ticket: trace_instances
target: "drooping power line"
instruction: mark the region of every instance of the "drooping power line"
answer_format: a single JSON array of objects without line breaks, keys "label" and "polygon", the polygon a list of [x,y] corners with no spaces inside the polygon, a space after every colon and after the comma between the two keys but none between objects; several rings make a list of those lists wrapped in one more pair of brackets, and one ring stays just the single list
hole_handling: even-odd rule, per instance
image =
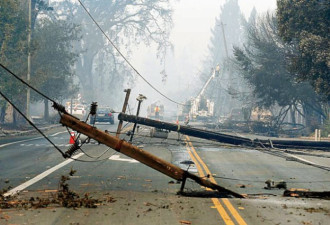
[{"label": "drooping power line", "polygon": [[161,92],[155,87],[145,78],[141,75],[138,71],[129,61],[121,52],[119,49],[113,42],[105,32],[94,18],[89,12],[85,6],[81,1],[82,0],[78,0],[78,1],[88,15],[95,24],[100,30],[105,37],[114,48],[124,60],[134,71],[137,75],[143,79],[148,85],[162,96],[170,101],[179,105],[181,105],[185,106],[185,104],[178,102],[170,98]]}]

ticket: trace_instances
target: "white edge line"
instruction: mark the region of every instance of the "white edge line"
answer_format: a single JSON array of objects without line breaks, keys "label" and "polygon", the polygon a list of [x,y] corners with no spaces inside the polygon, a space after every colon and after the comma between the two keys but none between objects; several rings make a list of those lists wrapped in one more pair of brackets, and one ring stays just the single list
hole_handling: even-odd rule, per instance
[{"label": "white edge line", "polygon": [[[3,147],[19,143],[26,142],[30,141],[45,138],[43,137],[37,137],[35,138],[24,140],[13,142],[8,143],[0,145],[0,148]],[[59,132],[48,136],[52,136],[52,137],[62,133],[68,132],[66,131],[62,131],[64,132]]]},{"label": "white edge line", "polygon": [[69,159],[49,169],[33,178],[18,186],[5,193],[3,196],[5,197],[16,194],[21,191],[28,187],[44,178],[55,171],[64,166],[68,164],[73,161],[74,158],[75,160],[85,154],[84,153],[80,153],[72,157],[73,159],[71,159]]},{"label": "white edge line", "polygon": [[63,132],[58,132],[54,134],[53,134],[49,136],[53,136],[52,137],[62,133],[66,133],[68,131],[61,131]]},{"label": "white edge line", "polygon": [[13,142],[8,143],[0,145],[0,148],[3,147],[19,143],[26,142],[39,139],[44,138],[42,137],[38,137],[36,138],[35,138],[24,140]]},{"label": "white edge line", "polygon": [[297,159],[302,161],[313,165],[317,165],[317,164],[313,162],[302,158],[291,154],[287,154],[290,156]]}]

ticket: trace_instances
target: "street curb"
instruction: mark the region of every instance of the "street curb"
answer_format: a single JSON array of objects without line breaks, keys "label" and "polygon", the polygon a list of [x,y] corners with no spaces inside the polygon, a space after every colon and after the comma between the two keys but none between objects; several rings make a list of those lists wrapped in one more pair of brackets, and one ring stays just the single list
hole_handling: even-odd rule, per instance
[{"label": "street curb", "polygon": [[[21,136],[31,134],[38,131],[36,129],[32,129],[24,131],[14,130],[4,130],[0,128],[0,137],[13,136]],[[46,131],[53,128],[59,127],[62,125],[60,124],[56,124],[54,125],[50,125],[43,127],[38,127],[38,129],[42,131]]]}]

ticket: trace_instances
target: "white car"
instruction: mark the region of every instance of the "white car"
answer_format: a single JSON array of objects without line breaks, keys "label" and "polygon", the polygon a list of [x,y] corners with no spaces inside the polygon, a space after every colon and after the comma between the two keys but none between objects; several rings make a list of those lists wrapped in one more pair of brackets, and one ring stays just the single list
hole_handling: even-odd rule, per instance
[{"label": "white car", "polygon": [[67,111],[67,112],[71,114],[72,113],[72,115],[80,119],[83,119],[84,118],[86,114],[86,110],[84,106],[82,105],[74,105],[72,109],[72,111],[71,113],[71,108],[69,107]]}]

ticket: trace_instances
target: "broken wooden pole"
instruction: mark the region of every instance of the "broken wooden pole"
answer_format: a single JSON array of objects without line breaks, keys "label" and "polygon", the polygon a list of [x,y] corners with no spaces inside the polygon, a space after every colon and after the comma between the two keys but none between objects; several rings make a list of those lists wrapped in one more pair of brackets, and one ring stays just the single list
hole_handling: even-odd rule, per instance
[{"label": "broken wooden pole", "polygon": [[143,125],[154,127],[167,130],[174,131],[187,135],[205,139],[237,145],[245,145],[252,146],[253,144],[252,140],[247,138],[239,137],[225,134],[208,131],[181,125],[179,124],[170,123],[139,117],[134,116],[125,114],[121,112],[118,116],[118,119],[129,122],[142,124]]},{"label": "broken wooden pole", "polygon": [[286,190],[284,191],[283,196],[288,197],[295,197],[312,198],[317,198],[330,199],[330,191],[326,191],[322,192],[318,191],[312,191],[304,189],[296,189],[292,188],[294,189]]},{"label": "broken wooden pole", "polygon": [[[131,90],[132,89],[126,89],[123,91],[127,93],[126,94],[122,110],[122,113],[125,113],[126,111],[126,110],[128,103],[129,98]],[[118,139],[122,128],[123,121],[121,119],[118,124],[116,135],[116,136]]]},{"label": "broken wooden pole", "polygon": [[275,139],[271,140],[255,140],[256,143],[261,142],[265,147],[272,148],[272,147],[277,148],[281,148],[285,149],[289,148],[300,149],[311,149],[324,150],[329,151],[330,149],[330,142],[328,141],[316,141],[298,140]]},{"label": "broken wooden pole", "polygon": [[121,113],[120,113],[117,118],[128,122],[137,123],[144,125],[167,130],[174,131],[191,136],[214,141],[236,145],[251,146],[259,146],[269,148],[282,148],[305,149],[313,149],[328,150],[329,152],[330,146],[330,142],[324,141],[312,141],[298,140],[274,139],[270,140],[252,139],[241,137],[210,131],[194,128],[177,124],[160,121],[139,117],[137,117]]},{"label": "broken wooden pole", "polygon": [[207,180],[190,173],[162,159],[155,156],[150,153],[139,148],[127,142],[95,128],[86,123],[72,117],[72,116],[65,114],[61,115],[60,123],[76,131],[96,140],[97,141],[104,144],[121,153],[134,159],[176,180],[181,181],[186,178],[189,178],[204,186],[224,193],[229,194],[235,197],[243,198],[243,196],[237,193],[220,186]]},{"label": "broken wooden pole", "polygon": [[[141,104],[144,99],[146,99],[146,97],[140,94],[136,100],[138,101],[138,106],[136,116],[136,119],[139,115]],[[132,142],[135,131],[137,124],[138,123],[134,123],[134,124],[131,134],[129,142]]]}]

